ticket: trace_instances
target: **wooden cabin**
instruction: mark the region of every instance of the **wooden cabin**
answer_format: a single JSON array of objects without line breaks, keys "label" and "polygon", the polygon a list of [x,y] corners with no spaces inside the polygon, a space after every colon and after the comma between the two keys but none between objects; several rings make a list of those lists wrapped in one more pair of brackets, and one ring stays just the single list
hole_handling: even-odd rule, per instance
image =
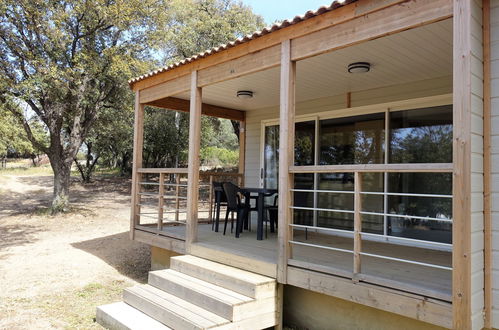
[{"label": "wooden cabin", "polygon": [[[470,329],[499,328],[499,245],[498,207],[493,204],[499,196],[499,0],[346,0],[302,15],[129,81],[135,95],[135,126],[130,239],[151,245],[154,268],[147,285],[125,290],[124,302],[98,308],[97,321],[109,328],[236,328],[251,329],[288,326],[300,329]],[[214,230],[213,182],[232,181],[242,187],[277,189],[277,230],[257,239],[258,215],[250,211],[252,230],[244,230],[238,239],[234,234]],[[144,108],[150,106],[169,111],[190,112],[188,168],[142,168]],[[199,172],[201,116],[205,115],[240,121],[240,154],[237,174]],[[272,205],[273,196],[261,200]]]}]

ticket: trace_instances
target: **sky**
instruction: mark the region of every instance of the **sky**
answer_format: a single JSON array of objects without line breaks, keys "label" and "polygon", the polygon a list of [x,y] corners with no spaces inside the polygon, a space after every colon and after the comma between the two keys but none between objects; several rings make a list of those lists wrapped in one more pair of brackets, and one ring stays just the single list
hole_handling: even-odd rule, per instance
[{"label": "sky", "polygon": [[255,13],[263,16],[265,23],[270,24],[277,20],[282,20],[295,17],[294,16],[305,14],[304,13],[309,10],[315,10],[324,5],[330,5],[334,0],[242,0],[243,3],[252,7]]}]

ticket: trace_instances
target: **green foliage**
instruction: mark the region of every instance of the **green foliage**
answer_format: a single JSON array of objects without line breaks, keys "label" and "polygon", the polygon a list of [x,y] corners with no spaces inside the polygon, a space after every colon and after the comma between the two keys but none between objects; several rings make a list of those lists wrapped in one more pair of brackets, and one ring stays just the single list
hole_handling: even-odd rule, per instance
[{"label": "green foliage", "polygon": [[[38,155],[42,153],[42,151],[31,144],[27,137],[25,132],[16,117],[11,112],[0,107],[0,157],[11,155],[34,158]],[[48,145],[48,137],[41,123],[35,119],[31,119],[29,122],[32,129],[33,134],[44,146]]]},{"label": "green foliage", "polygon": [[200,153],[201,163],[206,166],[215,167],[234,167],[238,165],[239,154],[238,151],[233,150],[229,150],[225,148],[221,148],[212,146],[200,149]]},{"label": "green foliage", "polygon": [[264,28],[264,22],[262,17],[254,14],[251,10],[251,8],[233,0],[171,0],[171,21],[168,23],[170,28],[163,44],[164,49],[167,62],[177,61],[228,42],[260,29]]}]

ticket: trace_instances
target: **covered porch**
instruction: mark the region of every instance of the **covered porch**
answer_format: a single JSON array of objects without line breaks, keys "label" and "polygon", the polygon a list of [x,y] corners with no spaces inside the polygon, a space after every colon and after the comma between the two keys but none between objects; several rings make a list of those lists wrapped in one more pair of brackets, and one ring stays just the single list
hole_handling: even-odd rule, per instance
[{"label": "covered porch", "polygon": [[[456,171],[454,139],[460,131],[462,116],[456,116],[454,59],[455,37],[452,3],[445,1],[409,1],[403,6],[394,4],[378,9],[349,5],[327,16],[339,20],[331,25],[316,26],[302,35],[284,36],[278,41],[257,36],[247,41],[254,48],[243,49],[232,46],[203,58],[203,62],[172,67],[168,78],[153,77],[136,82],[136,120],[131,234],[133,239],[180,253],[190,254],[276,278],[281,283],[304,287],[327,280],[331,287],[348,287],[349,294],[317,286],[313,289],[346,299],[370,293],[393,298],[404,307],[399,310],[386,301],[380,303],[362,299],[366,304],[447,327],[451,326],[453,294],[458,288],[453,278],[460,259],[456,259],[454,242],[462,233],[463,217],[456,213],[455,196],[460,172]],[[213,230],[213,182],[228,182],[244,187],[278,188],[278,232],[256,240],[256,215],[251,211],[252,231],[243,231],[240,238]],[[142,168],[141,159],[143,111],[146,105],[190,113],[189,167],[161,169]],[[240,121],[240,152],[238,173],[212,173],[200,171],[199,152],[202,114]],[[237,98],[238,91],[251,91],[251,98]],[[225,213],[222,208],[221,224]]]}]

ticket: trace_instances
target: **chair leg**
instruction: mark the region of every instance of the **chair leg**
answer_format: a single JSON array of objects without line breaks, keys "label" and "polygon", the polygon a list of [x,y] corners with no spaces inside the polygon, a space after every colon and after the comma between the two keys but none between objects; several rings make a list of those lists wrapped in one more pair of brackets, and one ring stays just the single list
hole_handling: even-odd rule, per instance
[{"label": "chair leg", "polygon": [[233,233],[234,221],[234,213],[232,213],[231,216],[231,233]]},{"label": "chair leg", "polygon": [[229,214],[229,210],[227,208],[226,214],[224,226],[224,230],[223,235],[227,234],[226,233],[227,226]]}]

